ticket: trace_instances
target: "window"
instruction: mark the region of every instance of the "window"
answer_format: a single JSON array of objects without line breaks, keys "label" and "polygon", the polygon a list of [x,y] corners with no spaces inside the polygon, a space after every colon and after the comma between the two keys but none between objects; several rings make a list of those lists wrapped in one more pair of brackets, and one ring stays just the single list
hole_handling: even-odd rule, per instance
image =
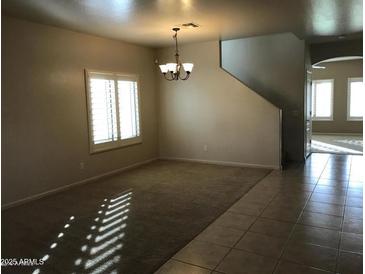
[{"label": "window", "polygon": [[347,107],[347,120],[362,120],[363,118],[364,100],[363,79],[361,78],[349,78],[348,81],[348,86]]},{"label": "window", "polygon": [[140,128],[138,86],[137,76],[133,75],[125,75],[114,73],[107,73],[86,71],[87,98],[88,108],[89,135],[90,141],[90,153],[97,152],[142,142]]},{"label": "window", "polygon": [[312,116],[313,120],[332,120],[333,118],[333,78],[328,80],[314,80],[312,87]]}]

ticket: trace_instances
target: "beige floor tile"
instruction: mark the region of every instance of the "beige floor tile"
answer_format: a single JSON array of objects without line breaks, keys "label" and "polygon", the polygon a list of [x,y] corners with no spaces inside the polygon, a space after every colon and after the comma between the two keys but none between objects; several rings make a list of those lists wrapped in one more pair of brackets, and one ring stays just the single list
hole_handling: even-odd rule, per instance
[{"label": "beige floor tile", "polygon": [[206,242],[194,240],[185,247],[176,254],[175,254],[173,258],[183,262],[196,265],[201,267],[206,268],[213,270],[228,252],[229,248],[214,244]]},{"label": "beige floor tile", "polygon": [[362,220],[363,218],[363,208],[355,207],[345,207],[345,211],[344,218],[347,219],[357,219]]},{"label": "beige floor tile", "polygon": [[271,274],[276,264],[276,260],[244,251],[238,250],[232,250],[224,259],[217,268],[218,271],[229,274]]},{"label": "beige floor tile", "polygon": [[264,211],[261,216],[267,218],[284,222],[288,222],[295,223],[298,219],[303,208],[299,207],[289,207],[287,206],[291,204],[285,204],[287,205],[277,206],[271,206],[269,205]]},{"label": "beige floor tile", "polygon": [[319,227],[336,230],[341,230],[342,218],[337,216],[323,214],[310,212],[305,211],[302,215],[298,222],[298,223],[311,226]]},{"label": "beige floor tile", "polygon": [[342,217],[344,213],[344,206],[340,205],[331,204],[318,202],[310,201],[306,204],[305,211],[330,215],[333,215],[337,216]]},{"label": "beige floor tile", "polygon": [[363,220],[355,219],[344,219],[343,226],[343,231],[345,232],[352,233],[363,234]]},{"label": "beige floor tile", "polygon": [[342,274],[361,274],[363,269],[363,259],[362,255],[354,253],[344,252],[341,251],[339,256],[337,268],[337,271]]},{"label": "beige floor tile", "polygon": [[314,267],[329,271],[335,271],[336,266],[337,250],[325,247],[323,247],[307,244],[291,242],[286,248],[283,254],[282,259],[289,261]]},{"label": "beige floor tile", "polygon": [[320,202],[339,205],[344,205],[345,203],[346,196],[344,195],[334,195],[319,193],[313,193],[313,194],[310,199],[312,201],[316,202]]},{"label": "beige floor tile", "polygon": [[237,202],[230,208],[229,209],[230,212],[241,214],[253,216],[259,216],[263,211],[267,205],[266,204],[251,202],[247,202],[243,200],[244,201],[239,201]]},{"label": "beige floor tile", "polygon": [[265,218],[258,218],[257,220],[252,226],[249,231],[262,234],[269,236],[281,238],[288,238],[295,224],[291,223],[283,222],[269,219]]},{"label": "beige floor tile", "polygon": [[284,247],[286,240],[285,238],[280,238],[272,237],[257,233],[247,232],[243,237],[237,244],[234,248],[240,249],[257,254],[275,259],[279,258]]},{"label": "beige floor tile", "polygon": [[332,272],[330,272],[314,268],[307,266],[289,262],[287,261],[281,261],[278,266],[274,274],[328,274]]},{"label": "beige floor tile", "polygon": [[341,234],[341,242],[340,249],[344,251],[346,251],[358,253],[363,253],[363,235],[361,234],[347,233],[345,232]]},{"label": "beige floor tile", "polygon": [[210,274],[211,272],[210,270],[202,268],[188,264],[171,259],[166,263],[156,272],[154,273],[159,274],[188,274],[186,273],[193,274]]},{"label": "beige floor tile", "polygon": [[196,239],[201,241],[205,241],[225,246],[229,247],[233,247],[235,245],[245,232],[246,231],[238,230],[213,224],[206,228],[202,233],[198,235]]},{"label": "beige floor tile", "polygon": [[216,225],[224,226],[225,227],[244,231],[247,230],[256,219],[256,217],[252,216],[245,215],[233,213],[231,212],[226,212],[217,219],[214,223]]},{"label": "beige floor tile", "polygon": [[340,240],[340,232],[338,231],[315,227],[302,225],[297,224],[295,227],[293,232],[291,236],[291,242],[299,242],[317,245],[333,248],[338,248]]}]

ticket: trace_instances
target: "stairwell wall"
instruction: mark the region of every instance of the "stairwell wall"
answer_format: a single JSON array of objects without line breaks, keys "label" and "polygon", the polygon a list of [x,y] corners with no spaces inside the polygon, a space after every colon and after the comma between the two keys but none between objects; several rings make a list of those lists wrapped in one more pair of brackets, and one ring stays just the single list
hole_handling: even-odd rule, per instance
[{"label": "stairwell wall", "polygon": [[269,35],[222,41],[221,44],[221,67],[244,84],[278,107],[283,109],[283,154],[284,160],[291,161],[304,161],[304,99],[305,77],[305,54],[306,46],[304,41],[299,39],[291,33],[282,33],[280,34]]}]

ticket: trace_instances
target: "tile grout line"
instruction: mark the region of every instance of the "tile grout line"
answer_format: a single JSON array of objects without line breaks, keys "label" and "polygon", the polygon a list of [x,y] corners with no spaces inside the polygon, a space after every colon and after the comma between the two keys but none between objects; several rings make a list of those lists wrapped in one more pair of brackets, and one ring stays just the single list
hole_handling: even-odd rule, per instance
[{"label": "tile grout line", "polygon": [[172,256],[169,260],[177,261],[178,262],[192,266],[201,268],[207,270],[212,271],[212,269],[199,265],[183,261],[179,259],[177,259],[173,257]]},{"label": "tile grout line", "polygon": [[[232,248],[231,246],[228,251],[214,268],[212,271],[217,271],[217,268],[223,261],[231,252],[232,250],[236,250],[238,249],[234,248],[238,243],[247,233],[251,227],[255,224],[257,220],[262,214],[265,210],[270,204],[273,199],[279,194],[279,190],[269,201],[262,211],[258,216],[255,216],[255,220],[252,223],[243,234],[235,243]],[[272,172],[270,172],[258,182],[255,186],[256,186],[263,181],[263,179],[268,177],[271,173]],[[245,195],[249,193],[248,191]],[[252,190],[253,188],[249,189]],[[244,197],[243,195],[242,199]],[[239,248],[238,250],[240,250]],[[254,252],[253,254],[255,254]],[[262,256],[261,254],[260,256]]]},{"label": "tile grout line", "polygon": [[337,271],[339,264],[339,260],[341,252],[340,251],[341,246],[342,242],[343,232],[344,221],[346,212],[347,198],[348,191],[350,178],[352,169],[352,157],[351,155],[350,169],[349,176],[348,176],[346,192],[345,198],[344,209],[343,215],[341,221],[341,225],[340,238],[339,240],[337,253],[336,258],[335,272]]},{"label": "tile grout line", "polygon": [[[272,272],[272,274],[274,274],[276,271],[279,265],[279,263],[283,255],[285,250],[288,246],[293,234],[296,227],[297,226],[300,219],[303,214],[304,210],[312,196],[314,192],[314,188],[313,190],[308,198],[305,203],[303,208],[296,221],[290,233],[289,234],[288,238],[284,244],[284,245],[280,254],[277,260],[278,260]],[[322,170],[316,181],[316,187],[318,184],[318,182],[328,163],[329,159],[329,156]]]}]

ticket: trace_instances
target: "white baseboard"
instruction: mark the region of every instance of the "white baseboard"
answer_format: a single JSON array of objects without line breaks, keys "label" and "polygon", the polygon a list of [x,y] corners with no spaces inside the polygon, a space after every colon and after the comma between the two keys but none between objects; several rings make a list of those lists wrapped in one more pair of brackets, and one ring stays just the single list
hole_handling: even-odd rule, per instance
[{"label": "white baseboard", "polygon": [[148,160],[140,162],[135,163],[131,165],[117,169],[98,175],[91,177],[60,187],[47,191],[27,197],[27,198],[22,199],[2,205],[1,208],[3,210],[23,204],[32,201],[42,198],[49,195],[64,191],[71,188],[85,184],[89,183],[94,182],[103,178],[111,176],[122,172],[142,165],[149,163],[153,161],[158,160],[158,158],[153,158]]},{"label": "white baseboard", "polygon": [[209,164],[226,166],[241,167],[261,168],[274,169],[280,170],[278,169],[282,168],[278,165],[268,165],[254,164],[238,162],[222,161],[209,160],[201,159],[180,158],[173,157],[161,157],[158,159],[165,160],[171,160],[178,161],[193,162]]},{"label": "white baseboard", "polygon": [[333,136],[331,135],[338,136],[361,136],[364,134],[360,133],[330,133],[316,132],[312,132],[312,135],[329,135]]}]

